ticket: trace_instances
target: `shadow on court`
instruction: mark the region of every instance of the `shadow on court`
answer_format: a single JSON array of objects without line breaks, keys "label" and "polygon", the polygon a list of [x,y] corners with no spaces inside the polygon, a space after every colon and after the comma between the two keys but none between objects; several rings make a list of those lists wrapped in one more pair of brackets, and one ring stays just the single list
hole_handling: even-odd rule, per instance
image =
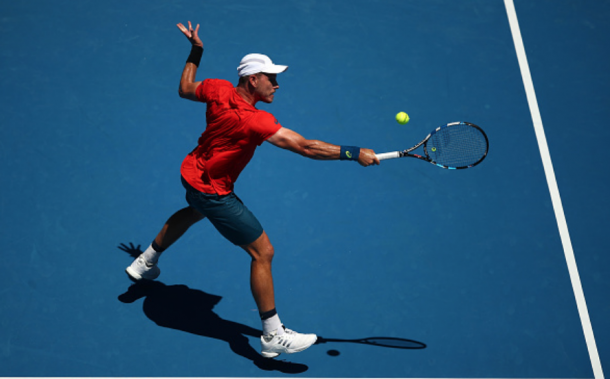
[{"label": "shadow on court", "polygon": [[[131,285],[126,292],[118,297],[119,301],[128,304],[144,298],[143,309],[145,315],[157,325],[227,342],[231,350],[236,354],[252,361],[258,368],[268,371],[279,371],[283,373],[294,374],[302,373],[308,370],[307,365],[263,358],[250,344],[247,336],[258,338],[262,335],[261,330],[250,327],[246,325],[223,319],[212,311],[223,297],[190,288],[185,285],[166,285],[159,281],[141,281]],[[353,343],[380,347],[400,349],[425,349],[427,344],[409,339],[385,337],[373,337],[358,339],[346,339],[326,338],[319,336],[316,345],[330,343]],[[118,247],[134,258],[142,253],[141,248],[130,243],[129,246],[122,244]],[[329,350],[328,355],[340,355],[338,350]]]},{"label": "shadow on court", "polygon": [[[132,303],[144,297],[143,308],[145,315],[157,325],[205,337],[212,338],[227,342],[231,350],[236,354],[250,360],[259,368],[266,371],[279,371],[283,373],[294,374],[302,373],[308,370],[307,365],[263,358],[250,344],[247,336],[259,338],[262,333],[261,331],[236,322],[225,320],[213,312],[213,308],[218,304],[222,297],[190,288],[185,285],[167,285],[158,281],[148,281],[132,284],[125,293],[118,297],[119,301],[126,303]],[[138,256],[141,252],[140,247],[122,245],[118,247],[132,256]]]},{"label": "shadow on court", "polygon": [[398,349],[406,349],[410,350],[417,349],[424,349],[427,347],[424,343],[408,339],[388,337],[370,337],[358,339],[344,339],[326,338],[319,336],[316,342],[315,345],[331,342],[350,343],[354,343],[366,345]]}]

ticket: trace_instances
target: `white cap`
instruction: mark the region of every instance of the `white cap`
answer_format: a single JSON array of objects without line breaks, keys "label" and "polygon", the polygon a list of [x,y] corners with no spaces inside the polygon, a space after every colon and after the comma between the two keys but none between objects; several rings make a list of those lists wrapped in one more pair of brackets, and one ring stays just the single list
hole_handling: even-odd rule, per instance
[{"label": "white cap", "polygon": [[237,69],[239,77],[242,77],[259,73],[277,74],[285,71],[289,67],[282,65],[275,65],[267,55],[254,53],[253,54],[249,54],[243,57],[238,68]]}]

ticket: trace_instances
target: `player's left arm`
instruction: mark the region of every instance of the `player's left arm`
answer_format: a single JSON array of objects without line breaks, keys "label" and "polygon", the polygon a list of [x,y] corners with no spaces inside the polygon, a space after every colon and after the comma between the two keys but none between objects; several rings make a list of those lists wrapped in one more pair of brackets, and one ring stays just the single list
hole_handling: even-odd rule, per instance
[{"label": "player's left arm", "polygon": [[187,38],[192,45],[192,50],[182,73],[179,88],[179,96],[194,101],[198,101],[196,94],[197,87],[201,84],[201,81],[197,82],[195,80],[198,67],[202,52],[203,52],[203,43],[198,35],[199,27],[199,23],[194,30],[190,21],[188,23],[188,29],[181,23],[177,24],[178,27]]},{"label": "player's left arm", "polygon": [[[341,148],[340,146],[317,140],[308,140],[298,133],[287,128],[282,127],[279,131],[266,140],[276,146],[299,154],[305,157],[318,160],[336,160],[340,159]],[[373,150],[364,148],[360,148],[360,153],[357,161],[363,166],[375,165],[380,163]]]}]

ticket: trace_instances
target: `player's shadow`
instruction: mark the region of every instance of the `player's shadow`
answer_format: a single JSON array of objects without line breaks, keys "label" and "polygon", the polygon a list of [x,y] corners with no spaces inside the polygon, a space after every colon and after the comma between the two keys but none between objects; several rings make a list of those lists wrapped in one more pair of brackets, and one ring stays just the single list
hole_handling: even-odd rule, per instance
[{"label": "player's shadow", "polygon": [[[308,370],[307,365],[263,358],[250,344],[247,336],[260,338],[262,332],[246,325],[223,319],[212,311],[214,307],[223,297],[190,288],[185,285],[167,285],[158,281],[146,281],[136,283],[130,286],[126,292],[117,297],[122,303],[132,303],[144,297],[143,308],[145,315],[159,326],[165,327],[227,342],[231,350],[238,355],[250,360],[260,369],[268,371],[279,371],[283,373],[293,374],[302,373]],[[122,245],[118,247],[133,256],[138,256],[141,252],[139,246],[135,248],[131,243],[130,246]]]}]

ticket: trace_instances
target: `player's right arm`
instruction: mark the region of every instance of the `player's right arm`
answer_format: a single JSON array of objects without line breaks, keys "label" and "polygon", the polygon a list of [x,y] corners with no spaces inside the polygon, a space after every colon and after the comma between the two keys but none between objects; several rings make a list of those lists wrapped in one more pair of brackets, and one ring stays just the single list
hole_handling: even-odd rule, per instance
[{"label": "player's right arm", "polygon": [[[319,160],[336,160],[340,159],[340,146],[317,140],[308,140],[298,133],[287,128],[282,127],[279,131],[266,140],[276,146],[296,153],[308,158]],[[374,151],[370,149],[361,148],[358,161],[362,166],[377,165],[381,163],[375,155]]]},{"label": "player's right arm", "polygon": [[177,24],[178,27],[191,43],[193,47],[182,74],[179,87],[179,96],[183,98],[189,99],[194,101],[198,101],[196,94],[196,89],[202,81],[196,82],[195,80],[201,52],[197,58],[198,51],[203,52],[203,44],[198,35],[199,23],[194,30],[190,21],[188,23],[188,29],[181,23]]}]

